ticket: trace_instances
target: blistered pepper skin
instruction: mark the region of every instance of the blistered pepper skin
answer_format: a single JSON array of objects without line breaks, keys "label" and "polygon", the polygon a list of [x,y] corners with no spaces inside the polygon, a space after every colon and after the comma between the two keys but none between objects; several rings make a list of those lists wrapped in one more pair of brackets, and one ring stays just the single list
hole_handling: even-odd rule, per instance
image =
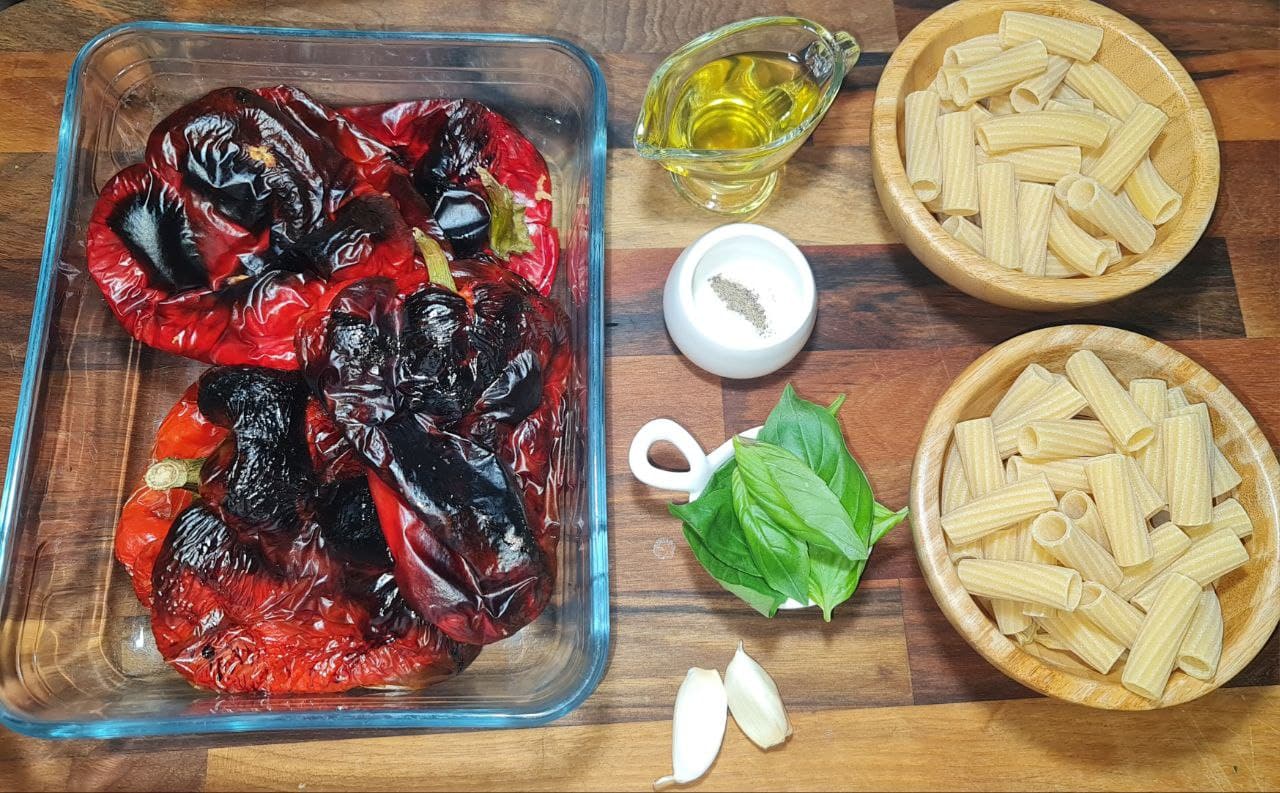
[{"label": "blistered pepper skin", "polygon": [[475,101],[435,99],[341,108],[340,112],[366,134],[398,153],[413,175],[414,182],[461,258],[491,253],[486,244],[488,219],[484,188],[477,169],[484,168],[512,193],[516,202],[524,208],[524,218],[534,250],[510,256],[503,264],[529,281],[540,294],[548,295],[554,282],[559,258],[559,239],[553,222],[550,177],[545,161],[534,145],[506,118]]},{"label": "blistered pepper skin", "polygon": [[565,315],[521,278],[494,264],[457,260],[451,264],[457,294],[431,284],[370,279],[350,285],[327,300],[299,329],[299,343],[304,375],[377,480],[371,487],[405,595],[418,611],[458,641],[486,644],[504,638],[533,620],[551,598],[560,525],[555,510],[555,448],[562,430],[570,360]]},{"label": "blistered pepper skin", "polygon": [[205,362],[296,369],[293,332],[299,318],[335,284],[374,275],[397,275],[419,267],[407,218],[448,246],[404,168],[394,163],[393,153],[296,89],[226,88],[183,107],[159,124],[148,142],[146,162],[122,170],[105,185],[90,219],[87,246],[88,268],[118,320],[136,338],[152,347]]},{"label": "blistered pepper skin", "polygon": [[246,367],[213,368],[188,390],[162,422],[154,452],[156,458],[206,459],[197,489],[139,490],[125,506],[115,544],[143,603],[151,607],[153,630],[161,653],[177,671],[196,685],[226,692],[293,693],[341,691],[356,687],[419,687],[462,670],[480,649],[455,642],[424,620],[406,603],[392,574],[392,561],[363,468],[296,375]]}]

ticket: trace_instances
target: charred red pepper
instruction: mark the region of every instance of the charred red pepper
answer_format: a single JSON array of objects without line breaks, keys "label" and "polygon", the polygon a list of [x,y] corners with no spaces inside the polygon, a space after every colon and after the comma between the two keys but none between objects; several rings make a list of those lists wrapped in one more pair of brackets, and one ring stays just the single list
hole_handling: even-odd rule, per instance
[{"label": "charred red pepper", "polygon": [[[506,118],[475,101],[438,99],[342,108],[340,112],[368,135],[397,152],[412,173],[414,182],[460,258],[484,254],[504,261],[507,267],[525,277],[542,295],[548,295],[555,278],[559,254],[559,243],[552,216],[551,183],[547,165],[535,146]],[[494,217],[495,210],[509,216],[511,210],[484,179],[485,172],[510,193],[513,203],[528,236],[528,244],[510,252],[492,244],[495,230],[512,219]]]},{"label": "charred red pepper", "polygon": [[328,692],[360,687],[420,686],[463,669],[480,649],[454,642],[424,620],[405,601],[391,572],[392,563],[362,467],[348,465],[352,458],[341,443],[318,439],[329,428],[298,376],[250,367],[210,369],[163,423],[158,453],[207,454],[195,485],[199,492],[142,490],[130,502],[139,505],[162,494],[179,506],[166,527],[161,525],[168,512],[154,512],[141,521],[125,510],[118,537],[133,534],[129,547],[140,547],[149,532],[157,535],[145,554],[135,554],[134,582],[143,574],[143,556],[152,556],[152,623],[159,651],[176,670],[195,684],[227,692]]},{"label": "charred red pepper", "polygon": [[[292,335],[299,317],[335,283],[373,275],[395,275],[415,268],[413,241],[401,211],[411,211],[414,194],[407,171],[395,167],[385,149],[334,116],[326,129],[311,129],[302,122],[312,120],[305,95],[293,90],[272,100],[245,89],[219,89],[173,114],[157,127],[148,144],[147,163],[128,167],[107,183],[91,217],[88,238],[88,267],[118,319],[133,336],[155,348],[214,363],[248,363],[282,369],[296,368]],[[344,151],[368,150],[365,160],[351,161],[329,138],[340,131]],[[423,211],[412,215],[414,222],[443,239]],[[400,187],[392,197],[384,194],[394,182]]]},{"label": "charred red pepper", "polygon": [[513,633],[538,615],[551,595],[559,530],[552,465],[562,435],[570,360],[566,318],[555,304],[536,293],[525,280],[494,264],[457,260],[451,264],[456,293],[435,284],[368,279],[336,291],[299,329],[299,351],[305,376],[354,449],[375,473],[371,486],[404,595],[420,613],[458,641],[489,644]]}]

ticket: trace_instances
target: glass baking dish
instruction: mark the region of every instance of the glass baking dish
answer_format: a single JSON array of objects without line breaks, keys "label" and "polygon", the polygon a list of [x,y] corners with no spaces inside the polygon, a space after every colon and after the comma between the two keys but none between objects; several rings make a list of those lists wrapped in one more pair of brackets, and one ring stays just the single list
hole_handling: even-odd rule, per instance
[{"label": "glass baking dish", "polygon": [[[567,714],[593,691],[605,669],[609,640],[603,401],[603,227],[606,99],[603,78],[593,58],[568,42],[533,36],[275,29],[141,22],[108,29],[85,46],[70,69],[45,245],[0,517],[0,722],[22,733],[49,738],[111,738],[136,735],[321,728],[483,728],[537,725]],[[332,105],[440,96],[477,98],[510,117],[538,147],[551,168],[556,219],[564,253],[554,293],[571,317],[579,395],[572,405],[561,506],[564,528],[556,596],[537,621],[506,641],[487,647],[466,673],[426,690],[289,697],[222,696],[193,688],[164,664],[154,647],[147,615],[113,556],[113,534],[119,508],[140,479],[159,419],[205,366],[143,347],[120,329],[85,270],[84,232],[100,186],[121,167],[140,160],[147,134],[170,111],[218,86],[296,84]]]}]

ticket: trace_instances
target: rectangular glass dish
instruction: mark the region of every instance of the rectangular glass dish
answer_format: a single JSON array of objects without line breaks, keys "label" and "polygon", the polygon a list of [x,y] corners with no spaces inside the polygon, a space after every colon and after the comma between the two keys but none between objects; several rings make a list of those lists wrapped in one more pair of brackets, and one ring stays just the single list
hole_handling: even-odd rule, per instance
[{"label": "rectangular glass dish", "polygon": [[[603,420],[603,231],[606,87],[593,58],[568,42],[533,36],[298,30],[139,22],[107,30],[83,47],[69,74],[46,239],[0,514],[0,724],[45,738],[89,738],[259,730],[383,728],[486,728],[541,725],[572,710],[593,691],[604,671],[609,645],[608,563]],[[219,86],[296,85],[332,105],[371,103],[430,97],[466,97],[484,102],[513,120],[545,157],[552,176],[555,217],[563,253],[553,295],[570,315],[578,393],[570,405],[560,509],[564,521],[557,584],[551,603],[535,622],[505,641],[487,647],[464,674],[422,691],[354,691],[346,694],[268,697],[220,695],[194,688],[165,665],[155,648],[148,617],[112,551],[119,508],[140,481],[159,420],[206,365],[145,348],[119,327],[85,269],[84,232],[99,189],[118,169],[140,160],[149,131],[173,110]]]}]

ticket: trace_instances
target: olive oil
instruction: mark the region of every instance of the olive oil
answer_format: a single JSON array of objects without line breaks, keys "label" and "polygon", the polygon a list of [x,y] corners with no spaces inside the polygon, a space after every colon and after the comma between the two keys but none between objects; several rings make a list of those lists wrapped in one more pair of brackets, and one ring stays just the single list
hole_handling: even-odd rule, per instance
[{"label": "olive oil", "polygon": [[747,52],[715,59],[693,71],[680,88],[667,130],[668,146],[702,150],[744,150],[764,146],[785,136],[811,119],[821,98],[819,85],[796,56],[778,52]]}]

